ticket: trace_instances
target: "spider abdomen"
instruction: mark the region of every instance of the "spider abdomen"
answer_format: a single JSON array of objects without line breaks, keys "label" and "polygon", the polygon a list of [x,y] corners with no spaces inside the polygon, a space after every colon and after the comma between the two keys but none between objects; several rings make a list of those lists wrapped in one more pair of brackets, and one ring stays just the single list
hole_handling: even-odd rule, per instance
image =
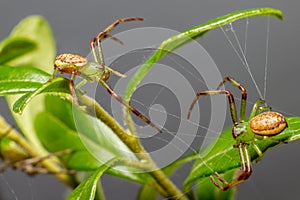
[{"label": "spider abdomen", "polygon": [[253,132],[258,135],[265,136],[272,136],[276,135],[280,133],[288,126],[286,121],[284,117],[280,113],[274,112],[268,111],[270,112],[265,112],[260,114],[256,116],[250,120],[250,127]]},{"label": "spider abdomen", "polygon": [[67,53],[66,53],[58,55],[55,59],[54,66],[55,68],[59,68],[59,71],[65,73],[70,74],[75,73],[83,68],[88,62],[88,61],[85,57],[75,54]]}]

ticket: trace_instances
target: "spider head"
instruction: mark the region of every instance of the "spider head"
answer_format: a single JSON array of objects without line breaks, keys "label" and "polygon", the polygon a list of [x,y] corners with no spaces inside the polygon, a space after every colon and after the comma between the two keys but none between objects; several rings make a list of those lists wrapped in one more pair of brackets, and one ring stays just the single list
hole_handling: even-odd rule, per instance
[{"label": "spider head", "polygon": [[248,132],[247,125],[247,123],[245,122],[241,122],[243,123],[239,123],[232,128],[232,134],[234,138],[235,139],[236,139],[240,136],[243,135]]}]

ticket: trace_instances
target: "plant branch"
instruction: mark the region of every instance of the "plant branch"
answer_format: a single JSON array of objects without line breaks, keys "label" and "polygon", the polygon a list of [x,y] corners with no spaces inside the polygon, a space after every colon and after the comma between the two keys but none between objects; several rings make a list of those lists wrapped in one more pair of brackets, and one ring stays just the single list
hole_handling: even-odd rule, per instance
[{"label": "plant branch", "polygon": [[[7,138],[13,141],[21,147],[22,147],[25,152],[27,152],[23,154],[28,154],[29,159],[30,158],[36,158],[46,156],[44,155],[43,155],[38,151],[34,148],[34,145],[30,144],[27,140],[22,137],[20,133],[19,133],[6,122],[2,116],[0,116],[0,138],[6,137]],[[59,161],[55,161],[54,159],[46,159],[42,161],[42,163],[43,167],[47,169],[49,172],[54,174],[54,176],[67,185],[73,188],[77,185],[77,184],[71,175],[60,173],[62,170],[60,166],[62,164],[58,164]],[[20,159],[16,162],[21,161]]]},{"label": "plant branch", "polygon": [[78,99],[85,107],[85,111],[92,115],[94,115],[113,130],[122,141],[127,145],[129,149],[134,152],[140,161],[147,164],[149,172],[160,186],[168,193],[168,196],[165,196],[165,194],[160,193],[169,199],[177,199],[182,200],[186,199],[182,193],[157,166],[148,153],[143,147],[140,142],[138,137],[135,136],[126,131],[116,122],[114,118],[107,113],[95,100],[85,95],[79,95]]}]

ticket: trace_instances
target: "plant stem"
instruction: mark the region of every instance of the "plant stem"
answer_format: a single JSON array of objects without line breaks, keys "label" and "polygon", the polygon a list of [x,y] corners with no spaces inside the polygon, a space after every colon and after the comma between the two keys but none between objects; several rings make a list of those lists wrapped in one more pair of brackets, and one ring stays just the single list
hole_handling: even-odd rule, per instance
[{"label": "plant stem", "polygon": [[148,165],[149,172],[160,186],[168,193],[168,196],[163,195],[170,199],[174,199],[185,200],[186,198],[182,193],[158,167],[152,159],[148,153],[143,147],[140,142],[138,137],[135,136],[126,131],[116,122],[114,118],[107,113],[95,100],[85,95],[80,95],[78,98],[80,102],[84,105],[87,112],[94,115],[113,130],[122,141],[127,145],[129,149],[135,153],[139,160]]},{"label": "plant stem", "polygon": [[[29,156],[29,158],[41,157],[46,155],[43,155],[38,151],[34,148],[34,145],[30,144],[27,140],[22,137],[20,133],[19,133],[14,129],[6,122],[2,116],[0,116],[0,124],[1,130],[9,130],[8,134],[6,131],[4,133],[0,132],[0,137],[5,137],[13,141],[25,150],[25,151]],[[62,170],[57,163],[59,161],[56,161],[52,159],[45,159],[42,163],[45,168],[51,173],[52,173],[61,181],[67,185],[73,188],[77,185],[76,181],[74,179],[71,175],[60,173]]]},{"label": "plant stem", "polygon": [[[118,159],[114,165],[128,166],[133,167],[139,169],[141,169],[147,172],[152,170],[151,165],[150,167],[148,163],[138,162],[140,161],[135,161],[124,159]],[[168,194],[165,189],[160,186],[162,185],[157,184],[157,183],[156,179],[155,181],[150,181],[152,182],[147,183],[148,186],[157,191],[163,196],[168,197]]]}]

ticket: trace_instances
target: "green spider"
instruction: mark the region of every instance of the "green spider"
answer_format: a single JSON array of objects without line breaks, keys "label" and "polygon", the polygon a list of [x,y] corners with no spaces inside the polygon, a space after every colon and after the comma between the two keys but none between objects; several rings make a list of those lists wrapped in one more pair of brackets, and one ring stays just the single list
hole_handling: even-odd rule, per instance
[{"label": "green spider", "polygon": [[125,77],[124,75],[112,69],[105,65],[104,58],[101,45],[101,40],[105,38],[109,38],[114,40],[122,44],[122,42],[116,38],[108,34],[111,30],[119,24],[124,22],[135,21],[142,21],[145,19],[136,17],[129,18],[122,18],[117,20],[101,32],[94,38],[91,39],[90,43],[90,47],[92,51],[94,62],[90,62],[84,57],[76,54],[66,53],[58,55],[55,60],[54,65],[55,70],[52,76],[49,80],[50,82],[55,76],[59,71],[61,75],[64,73],[71,74],[69,85],[70,92],[73,98],[73,103],[78,105],[78,102],[75,91],[74,87],[74,82],[75,76],[79,76],[84,79],[75,87],[77,90],[88,82],[92,82],[96,81],[102,85],[109,93],[113,97],[118,101],[129,109],[133,113],[143,120],[145,122],[160,132],[161,130],[155,125],[147,118],[117,95],[113,90],[106,82],[110,76],[110,72],[121,77]]},{"label": "green spider", "polygon": [[[231,117],[233,122],[232,135],[236,142],[233,148],[238,148],[241,163],[241,167],[240,172],[236,178],[230,183],[225,180],[215,171],[215,176],[220,183],[219,184],[211,174],[210,178],[212,183],[222,190],[225,191],[239,184],[249,178],[252,172],[251,156],[248,150],[249,145],[252,144],[259,157],[262,157],[263,155],[261,151],[255,142],[258,140],[267,139],[274,141],[270,137],[280,134],[288,125],[284,117],[280,113],[271,111],[271,108],[268,106],[258,106],[266,101],[260,99],[256,101],[251,112],[250,116],[248,121],[245,120],[246,106],[247,92],[245,88],[231,77],[225,77],[216,90],[212,90],[200,92],[197,93],[189,109],[188,114],[188,120],[192,110],[199,97],[203,95],[214,95],[223,94],[227,95],[229,102]],[[240,122],[238,120],[234,98],[231,92],[227,90],[220,90],[221,86],[228,81],[240,90],[242,95],[241,99],[240,116]]]}]

